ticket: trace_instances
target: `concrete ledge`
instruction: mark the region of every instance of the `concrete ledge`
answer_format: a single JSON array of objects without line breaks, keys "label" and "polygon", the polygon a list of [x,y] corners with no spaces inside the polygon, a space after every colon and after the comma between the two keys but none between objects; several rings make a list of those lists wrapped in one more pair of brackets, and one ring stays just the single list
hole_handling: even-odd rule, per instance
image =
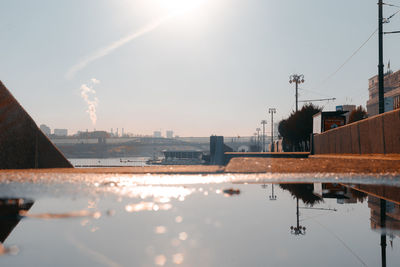
[{"label": "concrete ledge", "polygon": [[225,154],[224,152],[225,160],[225,165],[229,163],[231,159],[236,158],[245,158],[243,157],[250,158],[306,158],[308,157],[310,153],[308,152],[226,152]]},{"label": "concrete ledge", "polygon": [[400,158],[391,160],[381,159],[348,157],[337,157],[315,158],[314,156],[310,156],[310,158],[300,159],[282,159],[277,158],[273,159],[269,158],[236,158],[231,160],[225,169],[225,173],[348,173],[371,174],[392,173],[399,174],[400,170]]},{"label": "concrete ledge", "polygon": [[295,174],[307,173],[324,174],[328,173],[353,174],[375,174],[390,173],[400,176],[400,155],[395,154],[391,156],[373,155],[364,156],[346,155],[325,155],[311,156],[307,158],[235,158],[231,160],[227,166],[157,166],[135,167],[101,168],[90,168],[42,169],[16,170],[0,170],[0,182],[10,181],[11,177],[16,177],[18,182],[30,182],[41,181],[42,175],[57,177],[61,175],[73,175],[79,180],[80,175],[92,174],[97,175],[121,174],[142,175],[152,174],[156,175],[160,174],[165,175],[198,175],[236,173],[240,174],[291,173]]}]

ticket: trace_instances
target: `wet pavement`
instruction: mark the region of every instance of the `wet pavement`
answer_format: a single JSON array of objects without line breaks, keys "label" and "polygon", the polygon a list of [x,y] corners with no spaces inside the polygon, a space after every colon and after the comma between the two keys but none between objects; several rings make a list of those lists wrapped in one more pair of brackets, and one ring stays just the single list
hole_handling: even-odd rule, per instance
[{"label": "wet pavement", "polygon": [[0,226],[1,232],[0,265],[5,266],[398,266],[400,262],[400,178],[395,174],[313,174],[196,174],[167,175],[163,174],[60,173],[51,172],[18,172],[0,173]]}]

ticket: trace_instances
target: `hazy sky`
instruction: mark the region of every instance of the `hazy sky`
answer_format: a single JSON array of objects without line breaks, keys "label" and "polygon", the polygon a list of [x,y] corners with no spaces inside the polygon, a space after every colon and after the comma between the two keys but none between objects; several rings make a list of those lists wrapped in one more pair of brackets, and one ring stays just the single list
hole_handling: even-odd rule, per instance
[{"label": "hazy sky", "polygon": [[[295,108],[294,87],[287,82],[292,73],[304,73],[306,82],[301,85],[300,99],[336,97],[336,102],[319,102],[329,110],[340,104],[366,105],[368,79],[377,73],[377,38],[376,34],[345,67],[329,80],[324,82],[377,28],[377,0],[282,0],[70,0],[66,1],[42,0],[1,0],[0,5],[0,78],[37,122],[46,124],[52,128],[67,128],[71,131],[90,129],[105,130],[124,128],[127,133],[150,134],[155,130],[172,130],[180,136],[237,135],[252,135],[262,119],[270,120],[267,109],[271,107],[277,108],[276,121],[286,116]],[[390,59],[393,71],[400,69],[400,34],[385,36],[385,63]],[[385,30],[400,30],[400,13],[385,25]],[[400,8],[384,6],[386,18]],[[389,2],[400,6],[399,0]]]}]

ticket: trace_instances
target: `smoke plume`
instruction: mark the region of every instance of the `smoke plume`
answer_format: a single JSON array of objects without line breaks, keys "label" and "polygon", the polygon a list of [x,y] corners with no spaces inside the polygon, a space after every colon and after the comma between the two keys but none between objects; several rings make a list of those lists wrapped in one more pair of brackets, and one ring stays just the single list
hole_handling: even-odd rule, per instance
[{"label": "smoke plume", "polygon": [[94,95],[96,95],[96,91],[94,90],[94,86],[99,83],[101,82],[95,78],[92,78],[89,83],[85,84],[82,84],[80,88],[81,90],[81,96],[86,103],[87,105],[87,113],[89,114],[92,124],[95,125],[97,120],[96,110],[98,103],[98,98]]}]

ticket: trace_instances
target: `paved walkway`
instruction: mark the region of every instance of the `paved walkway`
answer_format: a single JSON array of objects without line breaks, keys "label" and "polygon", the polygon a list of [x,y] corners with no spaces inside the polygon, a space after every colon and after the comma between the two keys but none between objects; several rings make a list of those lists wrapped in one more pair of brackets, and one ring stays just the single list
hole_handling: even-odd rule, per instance
[{"label": "paved walkway", "polygon": [[135,167],[97,168],[52,169],[9,170],[0,170],[0,175],[14,174],[35,173],[61,173],[66,174],[71,173],[94,174],[205,174],[228,173],[364,173],[395,173],[400,175],[400,155],[365,155],[361,156],[353,155],[325,155],[311,156],[307,158],[233,158],[227,166],[205,166],[201,165],[185,166],[157,166]]}]

